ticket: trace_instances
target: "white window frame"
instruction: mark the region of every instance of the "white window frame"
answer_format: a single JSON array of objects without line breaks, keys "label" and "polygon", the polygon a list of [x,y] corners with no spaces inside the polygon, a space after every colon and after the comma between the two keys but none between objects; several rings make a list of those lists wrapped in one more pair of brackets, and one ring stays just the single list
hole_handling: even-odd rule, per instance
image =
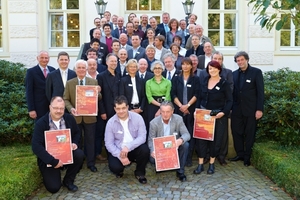
[{"label": "white window frame", "polygon": [[[279,45],[278,43],[279,47],[279,50],[282,51],[298,51],[300,50],[300,46],[295,46],[296,34],[296,28],[291,18],[290,26],[290,30],[289,28],[290,34],[290,46],[281,46],[281,31],[279,31],[279,41],[278,39]],[[289,29],[285,29],[283,30],[287,30]]]}]

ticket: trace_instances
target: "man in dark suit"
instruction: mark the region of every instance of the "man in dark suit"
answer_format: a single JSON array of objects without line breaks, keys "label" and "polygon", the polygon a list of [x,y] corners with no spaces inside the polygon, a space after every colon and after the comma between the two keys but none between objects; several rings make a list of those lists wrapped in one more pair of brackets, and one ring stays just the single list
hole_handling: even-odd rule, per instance
[{"label": "man in dark suit", "polygon": [[139,36],[141,41],[145,38],[144,37],[145,33],[141,30],[139,28],[139,18],[135,17],[133,20],[133,30],[134,28],[133,33],[134,35],[138,35]]},{"label": "man in dark suit", "polygon": [[159,27],[157,24],[157,22],[155,18],[156,17],[151,17],[149,20],[151,28],[153,28],[155,31],[155,36],[160,35],[164,35],[162,36],[166,37],[166,33],[163,27]]},{"label": "man in dark suit", "polygon": [[125,33],[126,29],[124,25],[124,18],[119,16],[117,20],[118,26],[116,29],[112,30],[112,36],[118,39],[119,39],[120,34]]},{"label": "man in dark suit", "polygon": [[57,60],[59,67],[58,69],[52,72],[47,76],[46,83],[46,95],[49,101],[49,103],[52,98],[52,97],[57,96],[63,97],[64,89],[67,81],[71,79],[76,77],[76,73],[72,70],[68,69],[69,61],[70,63],[69,54],[66,52],[61,52],[58,54],[58,58]]},{"label": "man in dark suit", "polygon": [[90,41],[91,40],[94,38],[93,33],[95,29],[100,29],[101,28],[101,24],[100,20],[102,20],[98,17],[97,16],[94,20],[94,23],[95,27],[91,29],[90,29],[89,33],[90,37]]},{"label": "man in dark suit", "polygon": [[32,119],[39,119],[49,111],[49,100],[47,99],[45,90],[46,84],[46,78],[47,76],[50,72],[55,70],[56,69],[52,67],[47,65],[49,61],[49,56],[48,52],[44,51],[41,51],[37,57],[38,63],[38,65],[34,67],[27,70],[25,82],[26,88],[26,98],[29,115]]},{"label": "man in dark suit", "polygon": [[98,100],[102,98],[100,91],[101,89],[98,85],[96,80],[88,77],[86,77],[87,66],[87,62],[83,60],[77,60],[75,64],[75,69],[77,77],[74,78],[68,81],[66,85],[63,98],[64,98],[67,110],[73,115],[80,130],[80,133],[84,133],[84,145],[86,156],[87,166],[92,172],[96,172],[98,170],[95,166],[95,141],[94,143],[95,138],[96,122],[97,121],[96,116],[84,116],[78,115],[76,108],[76,85],[91,85],[98,86]]},{"label": "man in dark suit", "polygon": [[118,53],[118,56],[119,58],[116,70],[117,73],[120,74],[121,77],[123,77],[128,74],[126,69],[128,54],[126,50],[124,49],[120,49]]},{"label": "man in dark suit", "polygon": [[[108,53],[108,48],[106,44],[101,42],[99,42],[100,46],[98,50],[98,58],[103,62],[101,63],[105,65],[105,59]],[[87,60],[87,56],[86,54],[87,50],[91,48],[90,42],[86,42],[88,43],[84,43],[81,48],[82,48],[82,53],[80,57],[81,59],[86,60]],[[93,36],[93,37],[98,39],[100,41],[101,35],[101,30],[99,29],[94,29]]]},{"label": "man in dark suit", "polygon": [[138,62],[138,70],[137,74],[139,78],[140,77],[145,82],[150,79],[153,78],[154,74],[153,73],[148,71],[148,67],[149,68],[147,60],[145,58],[141,58]]},{"label": "man in dark suit", "polygon": [[205,54],[203,55],[199,55],[198,58],[199,62],[198,60],[198,67],[199,69],[203,69],[206,68],[208,61],[209,63],[212,59],[212,52],[213,48],[211,43],[210,42],[206,42],[204,43],[204,47],[203,49]]},{"label": "man in dark suit", "polygon": [[[67,166],[67,171],[63,179],[62,184],[70,191],[74,192],[78,190],[78,187],[74,183],[75,178],[81,167],[83,163],[84,155],[83,151],[77,148],[79,144],[80,136],[80,132],[76,123],[73,117],[69,114],[64,114],[65,107],[65,103],[62,97],[53,97],[50,103],[49,108],[50,112],[45,114],[42,118],[36,122],[33,135],[32,142],[32,150],[37,157],[39,169],[40,169],[45,187],[49,192],[54,193],[58,192],[61,187],[61,170],[64,166],[63,162],[57,158],[56,158],[47,152],[45,146],[45,139],[44,132],[49,130],[70,129],[71,133],[72,150],[73,158],[73,164],[64,165]],[[46,165],[52,165],[49,167]]]},{"label": "man in dark suit", "polygon": [[252,149],[255,139],[255,137],[257,122],[263,115],[264,91],[264,85],[262,72],[260,69],[253,67],[249,64],[249,55],[243,51],[239,51],[234,57],[235,61],[239,67],[239,69],[233,72],[234,89],[233,92],[233,102],[231,118],[231,126],[235,149],[237,156],[228,160],[233,161],[244,160],[244,165],[249,167]]},{"label": "man in dark suit", "polygon": [[133,58],[137,60],[138,61],[140,59],[145,57],[145,50],[144,48],[140,46],[141,42],[141,38],[137,35],[133,35],[131,39],[132,43],[132,45],[133,49],[130,49],[128,52],[128,59],[132,59]]},{"label": "man in dark suit", "polygon": [[183,121],[182,117],[174,113],[174,105],[170,101],[165,101],[161,103],[160,108],[161,115],[153,119],[150,123],[149,136],[148,140],[148,144],[150,151],[150,162],[153,163],[155,162],[155,155],[153,143],[153,138],[174,135],[176,136],[176,144],[178,151],[180,166],[176,173],[180,181],[187,181],[186,177],[184,173],[184,169],[186,162],[189,149],[189,145],[188,141],[190,140],[190,134],[187,129]]},{"label": "man in dark suit", "polygon": [[107,66],[102,64],[102,59],[101,61],[98,57],[98,51],[96,49],[90,48],[89,50],[88,48],[86,55],[87,53],[87,59],[95,59],[97,62],[97,72],[100,73],[106,70],[107,68]]},{"label": "man in dark suit", "polygon": [[163,60],[166,70],[162,72],[162,74],[163,76],[171,81],[172,81],[174,77],[178,76],[179,73],[180,75],[180,71],[175,68],[175,64],[176,60],[175,56],[171,53],[168,53],[164,55]]},{"label": "man in dark suit", "polygon": [[148,25],[148,15],[144,14],[141,16],[141,23],[138,27],[138,29],[142,31],[146,34],[146,30],[151,27],[149,23]]},{"label": "man in dark suit", "polygon": [[158,24],[158,26],[160,29],[164,29],[166,34],[170,31],[169,25],[168,24],[170,20],[170,16],[169,13],[165,12],[162,14],[162,17],[163,23]]},{"label": "man in dark suit", "polygon": [[129,50],[132,49],[132,46],[127,44],[128,40],[128,35],[127,37],[126,33],[121,33],[123,34],[120,34],[119,38],[120,44],[120,48],[126,49],[127,52]]},{"label": "man in dark suit", "polygon": [[193,47],[191,49],[187,50],[185,57],[189,57],[192,54],[194,54],[198,56],[200,55],[204,55],[205,54],[203,48],[202,44],[201,46],[200,43],[200,36],[196,35],[194,35],[191,37],[192,45]]}]

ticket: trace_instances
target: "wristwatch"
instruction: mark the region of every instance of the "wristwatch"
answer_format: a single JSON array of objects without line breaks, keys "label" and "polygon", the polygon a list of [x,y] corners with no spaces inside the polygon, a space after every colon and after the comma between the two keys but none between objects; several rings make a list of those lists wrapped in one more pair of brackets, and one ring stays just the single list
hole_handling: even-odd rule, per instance
[{"label": "wristwatch", "polygon": [[187,103],[188,107],[192,106],[188,103],[188,105]]}]

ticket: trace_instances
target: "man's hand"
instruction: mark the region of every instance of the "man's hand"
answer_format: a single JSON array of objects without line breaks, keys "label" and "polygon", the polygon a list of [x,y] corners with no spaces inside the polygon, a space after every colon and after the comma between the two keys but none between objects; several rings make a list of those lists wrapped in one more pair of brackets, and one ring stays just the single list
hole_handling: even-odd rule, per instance
[{"label": "man's hand", "polygon": [[107,120],[107,116],[104,112],[104,114],[101,114],[101,116],[102,120]]},{"label": "man's hand", "polygon": [[127,146],[123,147],[120,153],[120,158],[127,158],[128,154],[129,151],[127,147],[125,147]]},{"label": "man's hand", "polygon": [[97,89],[98,93],[102,92],[101,91],[101,88],[98,84]]},{"label": "man's hand", "polygon": [[72,144],[72,150],[76,150],[78,148],[77,144],[73,143]]},{"label": "man's hand", "polygon": [[183,144],[183,140],[184,139],[180,138],[176,140],[176,146],[177,148],[181,145]]},{"label": "man's hand", "polygon": [[63,164],[61,160],[59,160],[59,163],[53,168],[59,168],[63,166]]},{"label": "man's hand", "polygon": [[127,157],[125,158],[120,158],[120,160],[124,167],[125,166],[126,166],[130,164],[130,162],[128,158]]},{"label": "man's hand", "polygon": [[260,119],[263,115],[263,112],[259,110],[257,110],[255,114],[256,120]]},{"label": "man's hand", "polygon": [[29,114],[30,118],[35,119],[36,119],[37,116],[36,111],[30,111]]},{"label": "man's hand", "polygon": [[143,111],[139,108],[130,110],[131,111],[139,114],[140,113]]},{"label": "man's hand", "polygon": [[151,154],[151,158],[152,156],[155,160],[155,154],[154,150]]},{"label": "man's hand", "polygon": [[78,116],[77,111],[75,108],[71,108],[71,110],[70,110],[72,115],[74,116]]},{"label": "man's hand", "polygon": [[189,106],[187,105],[182,105],[179,109],[182,113],[187,114],[187,113]]}]

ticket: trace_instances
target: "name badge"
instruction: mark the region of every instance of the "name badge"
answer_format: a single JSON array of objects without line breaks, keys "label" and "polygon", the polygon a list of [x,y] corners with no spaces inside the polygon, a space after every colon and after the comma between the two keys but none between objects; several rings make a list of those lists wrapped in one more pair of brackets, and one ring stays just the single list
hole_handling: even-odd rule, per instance
[{"label": "name badge", "polygon": [[140,54],[140,52],[136,52],[136,54]]},{"label": "name badge", "polygon": [[177,136],[179,134],[176,132],[174,132],[173,135]]},{"label": "name badge", "polygon": [[185,85],[188,87],[191,87],[191,85],[189,84]]},{"label": "name badge", "polygon": [[217,85],[216,88],[217,90],[221,90],[220,89]]},{"label": "name badge", "polygon": [[247,83],[251,83],[251,80],[246,80]]},{"label": "name badge", "polygon": [[132,87],[132,84],[128,84],[128,86]]},{"label": "name badge", "polygon": [[120,130],[116,132],[119,134],[123,134],[124,133]]}]

